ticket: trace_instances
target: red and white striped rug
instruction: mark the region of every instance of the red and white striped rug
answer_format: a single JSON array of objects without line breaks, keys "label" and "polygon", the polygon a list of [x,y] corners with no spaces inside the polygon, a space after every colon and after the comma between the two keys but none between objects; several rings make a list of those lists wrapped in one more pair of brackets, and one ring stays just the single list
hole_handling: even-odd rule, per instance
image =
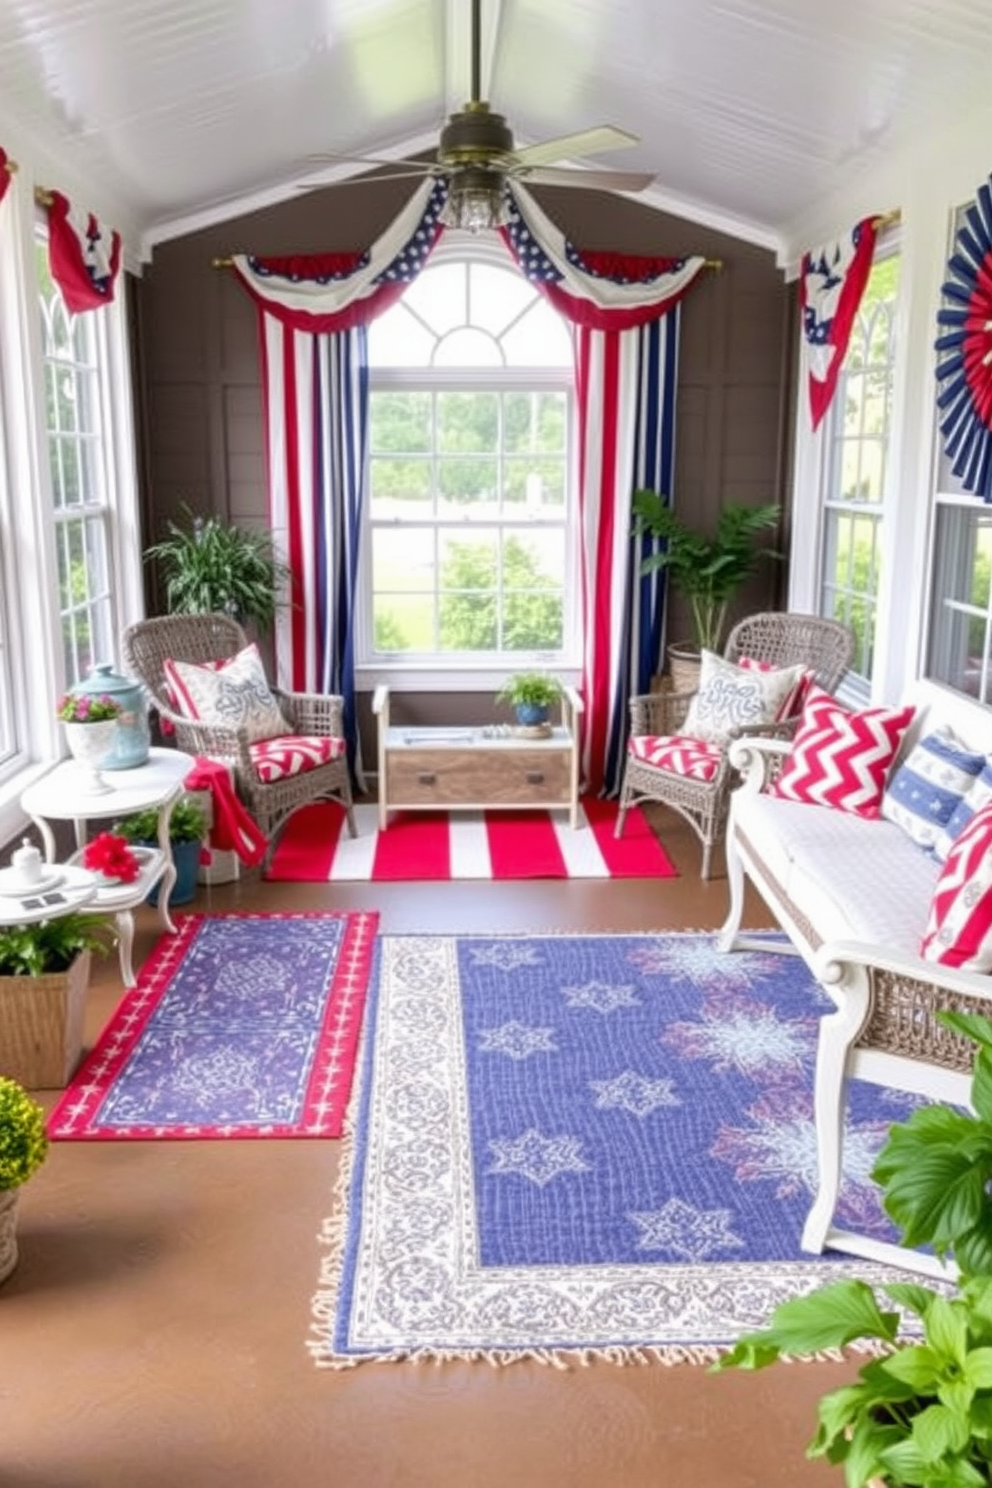
[{"label": "red and white striped rug", "polygon": [[579,828],[571,829],[566,812],[523,811],[430,813],[392,812],[386,832],[378,832],[378,808],[374,805],[356,805],[358,837],[349,838],[341,809],[334,803],[317,803],[298,809],[282,832],[265,878],[271,881],[326,881],[507,880],[537,878],[592,878],[677,877],[676,871],[639,808],[628,811],[623,837],[615,839],[616,803],[586,797],[581,804]]}]

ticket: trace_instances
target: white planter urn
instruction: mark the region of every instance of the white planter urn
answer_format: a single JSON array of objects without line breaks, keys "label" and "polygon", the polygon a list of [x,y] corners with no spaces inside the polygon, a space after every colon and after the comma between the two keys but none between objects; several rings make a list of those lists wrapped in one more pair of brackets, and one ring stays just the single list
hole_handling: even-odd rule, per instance
[{"label": "white planter urn", "polygon": [[82,777],[81,788],[88,795],[107,793],[113,789],[100,772],[100,767],[114,756],[117,723],[115,719],[87,723],[66,721],[64,725],[67,744],[71,754],[79,765]]}]

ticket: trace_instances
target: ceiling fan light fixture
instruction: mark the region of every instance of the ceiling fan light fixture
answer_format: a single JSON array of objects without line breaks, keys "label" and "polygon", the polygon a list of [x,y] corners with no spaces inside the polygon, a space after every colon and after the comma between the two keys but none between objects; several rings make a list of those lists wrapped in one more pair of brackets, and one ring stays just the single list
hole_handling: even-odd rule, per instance
[{"label": "ceiling fan light fixture", "polygon": [[448,198],[441,213],[441,220],[445,225],[475,233],[504,226],[509,219],[509,210],[504,193],[504,179],[498,172],[477,168],[468,168],[453,175],[449,182]]}]

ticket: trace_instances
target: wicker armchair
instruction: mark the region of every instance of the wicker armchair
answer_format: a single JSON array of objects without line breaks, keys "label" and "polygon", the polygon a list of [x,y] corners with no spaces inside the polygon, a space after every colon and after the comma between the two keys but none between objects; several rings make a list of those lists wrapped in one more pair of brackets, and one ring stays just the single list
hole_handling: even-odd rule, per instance
[{"label": "wicker armchair", "polygon": [[[790,738],[799,715],[772,724],[733,731],[720,751],[715,771],[711,747],[694,751],[690,740],[674,754],[677,768],[663,767],[642,758],[635,741],[685,739],[683,728],[694,692],[661,692],[633,697],[630,701],[631,730],[615,832],[621,836],[628,808],[645,801],[659,801],[679,813],[695,830],[703,846],[701,877],[709,880],[713,845],[724,835],[731,792],[739,779],[728,758],[729,744],[743,733]],[[852,631],[841,623],[811,615],[768,612],[745,618],[732,629],[724,651],[725,659],[738,664],[743,656],[779,669],[802,663],[814,673],[818,685],[833,692],[851,663],[855,641]]]},{"label": "wicker armchair", "polygon": [[345,808],[350,836],[357,836],[343,732],[343,698],[335,695],[293,693],[271,688],[292,730],[285,739],[305,737],[331,738],[342,742],[338,757],[269,779],[262,779],[246,730],[191,720],[177,712],[165,681],[164,664],[168,660],[205,664],[232,658],[248,644],[244,631],[234,619],[222,614],[179,614],[148,619],[129,626],[122,635],[122,657],[126,670],[141,681],[161,719],[175,731],[176,746],[190,753],[221,760],[231,767],[238,796],[270,840],[269,853],[276,833],[296,807],[321,798],[336,798]]}]

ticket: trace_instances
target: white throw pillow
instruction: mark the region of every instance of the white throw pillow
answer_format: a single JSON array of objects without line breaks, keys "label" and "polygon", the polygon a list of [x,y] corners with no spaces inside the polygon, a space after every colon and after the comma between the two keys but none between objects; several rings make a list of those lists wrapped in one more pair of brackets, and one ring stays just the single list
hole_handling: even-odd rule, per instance
[{"label": "white throw pillow", "polygon": [[772,670],[740,667],[705,649],[701,653],[700,683],[680,732],[687,736],[718,744],[726,742],[732,730],[774,723],[784,701],[797,685],[806,669],[801,665]]},{"label": "white throw pillow", "polygon": [[187,717],[215,726],[247,729],[251,743],[289,734],[293,732],[269,687],[257,646],[253,642],[229,660],[219,663],[198,664],[168,659],[163,665],[164,675],[176,702],[176,710]]}]

